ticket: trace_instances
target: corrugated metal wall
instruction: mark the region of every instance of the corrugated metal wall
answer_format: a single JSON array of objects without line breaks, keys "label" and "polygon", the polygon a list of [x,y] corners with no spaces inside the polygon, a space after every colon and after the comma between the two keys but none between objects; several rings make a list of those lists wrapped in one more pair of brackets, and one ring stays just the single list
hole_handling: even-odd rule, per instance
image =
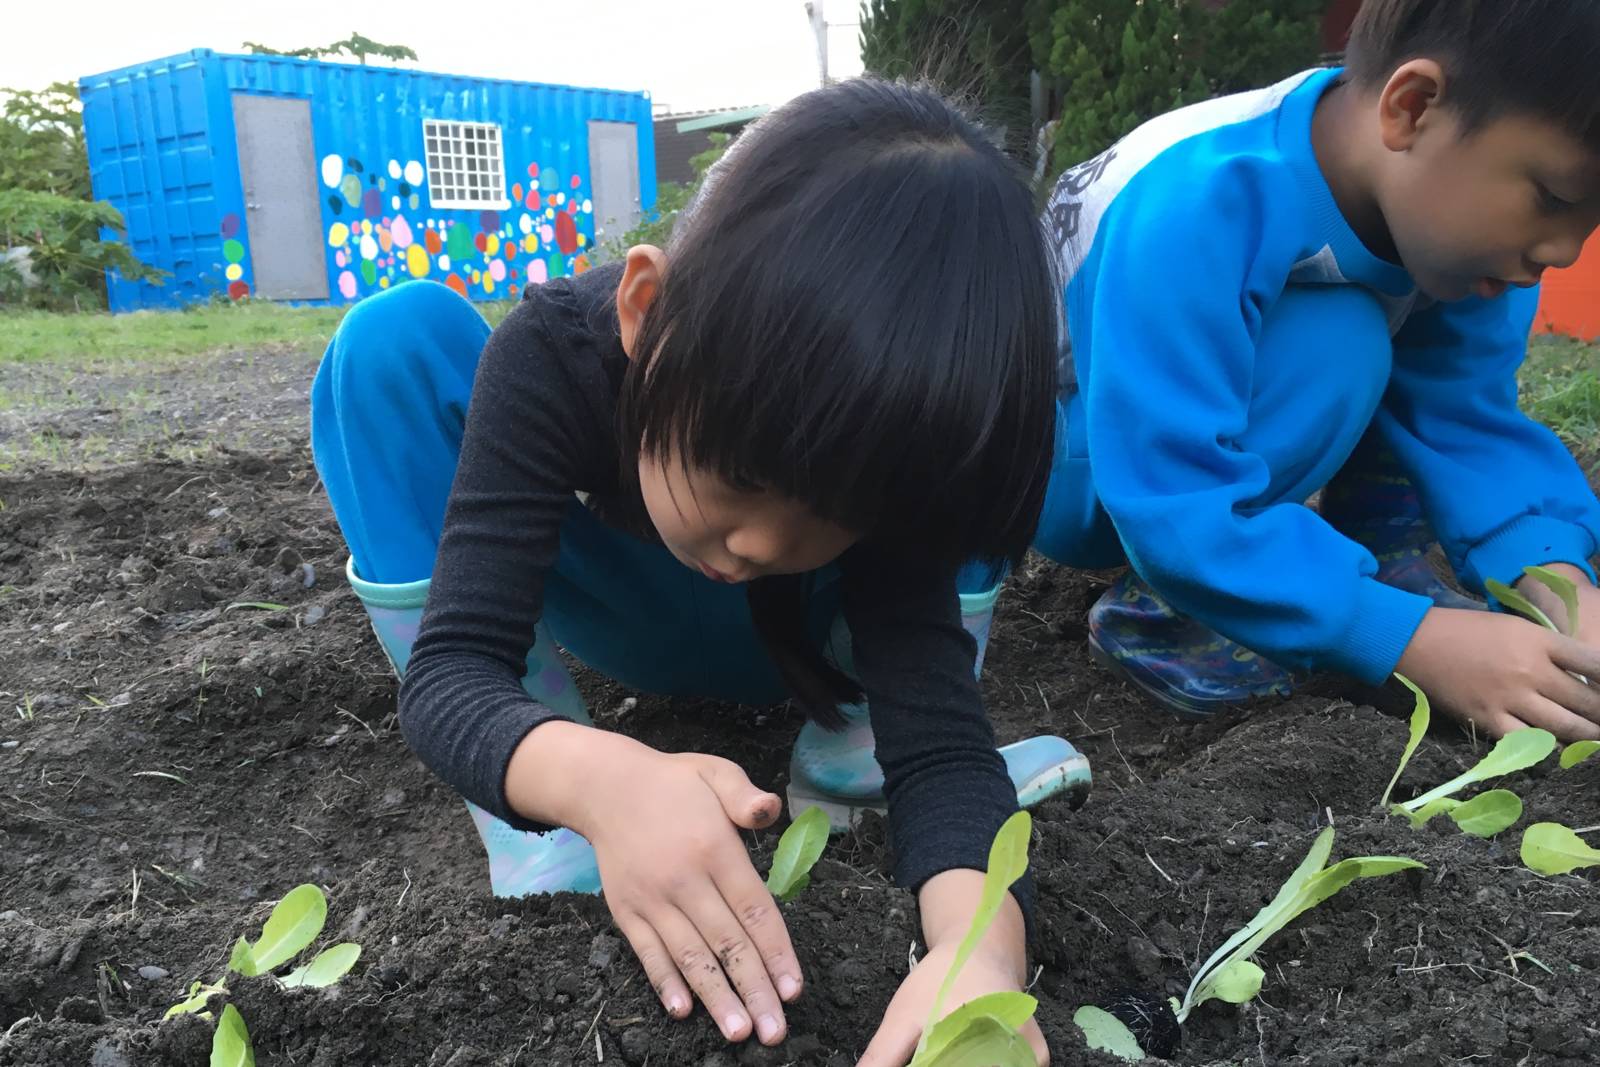
[{"label": "corrugated metal wall", "polygon": [[[174,276],[162,288],[111,280],[113,310],[184,304],[220,292],[239,298],[253,292],[252,246],[274,239],[273,232],[252,233],[240,176],[232,95],[245,93],[310,100],[314,182],[304,195],[316,198],[321,219],[320,248],[329,280],[330,303],[348,302],[411,278],[433,278],[475,299],[514,295],[525,285],[587,269],[594,255],[595,226],[588,146],[589,121],[630,122],[638,128],[639,207],[653,208],[656,183],[649,97],[645,93],[552,86],[265,56],[227,56],[202,50],[83,80],[85,122],[96,194],[124,210],[137,254]],[[423,138],[424,118],[499,124],[508,206],[498,211],[437,208],[430,203]]]}]

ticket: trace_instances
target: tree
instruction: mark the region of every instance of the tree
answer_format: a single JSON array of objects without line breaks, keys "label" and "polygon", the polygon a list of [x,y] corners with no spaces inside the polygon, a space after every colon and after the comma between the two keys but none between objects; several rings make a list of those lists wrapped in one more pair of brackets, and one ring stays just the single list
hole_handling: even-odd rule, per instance
[{"label": "tree", "polygon": [[56,83],[43,90],[4,90],[0,116],[0,304],[72,309],[105,305],[104,271],[115,268],[127,277],[159,282],[162,274],[140,263],[119,239],[104,239],[103,232],[123,233],[123,218],[111,204],[93,201],[77,89],[68,83]]},{"label": "tree", "polygon": [[336,56],[348,56],[365,66],[369,56],[375,56],[395,62],[408,61],[417,61],[418,57],[415,51],[406,46],[382,44],[354,31],[350,37],[324,46],[311,46],[288,50],[280,50],[255,42],[245,42],[244,47],[252,54],[274,55],[301,58],[318,59]]},{"label": "tree", "polygon": [[1057,171],[1096,155],[1149,118],[1176,107],[1218,95],[1263,86],[1316,63],[1319,53],[1322,0],[1226,0],[1222,4],[1189,0],[1030,0],[1028,18],[1035,62],[1059,92],[1059,125],[1054,140],[1053,169]]},{"label": "tree", "polygon": [[1004,132],[1005,149],[1019,159],[1030,159],[1032,130],[1031,87],[1032,62],[1026,14],[1029,0],[863,0],[860,21],[860,39],[865,69],[876,76],[926,82],[972,106],[991,128]]}]

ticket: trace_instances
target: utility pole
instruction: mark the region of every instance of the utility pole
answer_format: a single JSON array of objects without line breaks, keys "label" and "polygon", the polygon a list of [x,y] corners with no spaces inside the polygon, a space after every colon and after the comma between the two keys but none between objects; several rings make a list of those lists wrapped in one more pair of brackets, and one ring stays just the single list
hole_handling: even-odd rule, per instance
[{"label": "utility pole", "polygon": [[807,0],[805,7],[816,41],[821,86],[826,87],[829,83],[828,44],[828,26],[824,11],[825,0]]}]

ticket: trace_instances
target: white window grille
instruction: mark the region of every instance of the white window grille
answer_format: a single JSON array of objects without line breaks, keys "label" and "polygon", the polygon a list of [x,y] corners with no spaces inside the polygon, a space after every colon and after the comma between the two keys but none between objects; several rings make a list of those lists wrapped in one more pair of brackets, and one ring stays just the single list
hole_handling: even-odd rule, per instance
[{"label": "white window grille", "polygon": [[430,205],[436,208],[488,209],[501,210],[510,206],[506,196],[500,126],[492,123],[466,122],[425,119],[424,124],[425,150]]}]

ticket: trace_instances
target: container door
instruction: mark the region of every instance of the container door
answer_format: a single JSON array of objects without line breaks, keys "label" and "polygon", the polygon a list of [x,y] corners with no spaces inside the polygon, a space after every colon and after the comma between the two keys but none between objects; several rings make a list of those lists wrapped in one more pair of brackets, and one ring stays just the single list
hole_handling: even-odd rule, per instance
[{"label": "container door", "polygon": [[268,299],[326,299],[330,295],[321,237],[320,212],[308,100],[237,93],[232,98],[256,297]]},{"label": "container door", "polygon": [[640,197],[637,126],[632,123],[592,121],[588,123],[590,170],[594,198],[595,242],[597,248],[619,238],[640,220]]}]

